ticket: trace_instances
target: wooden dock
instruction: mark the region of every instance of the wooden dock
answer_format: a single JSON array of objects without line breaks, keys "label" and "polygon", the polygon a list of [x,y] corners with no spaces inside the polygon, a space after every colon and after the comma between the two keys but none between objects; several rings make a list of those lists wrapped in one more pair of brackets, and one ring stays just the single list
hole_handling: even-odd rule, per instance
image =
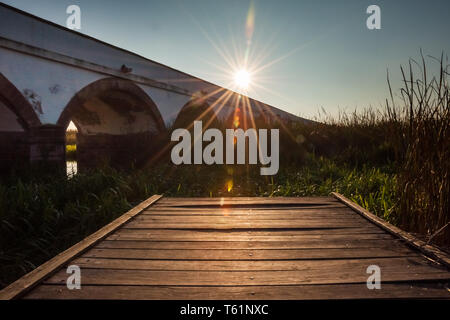
[{"label": "wooden dock", "polygon": [[[368,212],[339,195],[327,197],[291,198],[168,198],[153,196],[113,222],[15,282],[0,292],[0,299],[24,298],[29,299],[253,299],[335,299],[358,298],[450,298],[449,256],[373,216]],[[78,265],[81,270],[81,289],[69,290],[65,284],[70,275],[66,271],[68,265]],[[381,289],[369,290],[366,283],[369,276],[366,269],[371,265],[378,265],[381,271]]]}]

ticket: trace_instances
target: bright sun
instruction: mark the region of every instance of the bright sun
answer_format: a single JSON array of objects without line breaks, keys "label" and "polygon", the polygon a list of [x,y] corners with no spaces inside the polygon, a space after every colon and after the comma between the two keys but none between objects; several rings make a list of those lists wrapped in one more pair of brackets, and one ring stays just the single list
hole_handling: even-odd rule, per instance
[{"label": "bright sun", "polygon": [[244,89],[247,89],[250,83],[250,76],[249,72],[244,69],[242,69],[235,73],[234,79],[236,84],[240,87]]}]

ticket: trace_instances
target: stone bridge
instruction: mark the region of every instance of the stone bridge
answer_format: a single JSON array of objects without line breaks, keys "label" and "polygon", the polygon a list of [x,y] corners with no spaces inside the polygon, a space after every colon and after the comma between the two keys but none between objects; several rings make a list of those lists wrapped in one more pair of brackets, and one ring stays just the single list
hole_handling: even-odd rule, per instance
[{"label": "stone bridge", "polygon": [[215,118],[225,122],[232,121],[237,113],[242,127],[256,118],[269,122],[278,119],[285,121],[295,121],[299,118],[276,108],[145,58],[133,53],[63,27],[0,3],[0,168],[9,168],[15,164],[48,161],[61,165],[65,160],[65,132],[71,120],[78,129],[77,147],[79,164],[91,165],[105,158],[118,163],[127,163],[144,149],[151,151],[159,137],[164,137],[170,127],[177,123],[181,114],[190,115],[189,108],[196,107],[207,122]]}]

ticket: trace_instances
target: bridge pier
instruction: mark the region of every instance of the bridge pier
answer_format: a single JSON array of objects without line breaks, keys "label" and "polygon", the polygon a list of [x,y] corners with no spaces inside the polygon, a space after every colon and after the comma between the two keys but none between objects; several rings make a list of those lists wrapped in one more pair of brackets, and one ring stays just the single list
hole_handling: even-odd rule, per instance
[{"label": "bridge pier", "polygon": [[14,169],[19,169],[36,164],[42,165],[42,167],[51,170],[59,170],[65,168],[65,129],[56,125],[42,125],[37,127],[32,127],[25,131],[20,131],[0,132],[0,173],[7,173]]},{"label": "bridge pier", "polygon": [[138,167],[145,163],[159,146],[155,142],[159,138],[150,132],[146,132],[120,135],[106,134],[84,134],[79,132],[77,135],[77,156],[78,168],[81,170],[89,168],[94,168],[106,164],[116,168],[122,168],[127,169],[134,165]]},{"label": "bridge pier", "polygon": [[47,124],[36,127],[30,128],[29,147],[29,155],[30,163],[33,164],[39,163],[48,168],[57,170],[65,168],[65,128],[58,125]]},{"label": "bridge pier", "polygon": [[13,167],[17,167],[26,165],[29,161],[29,147],[28,136],[27,132],[21,131],[23,132],[0,132],[0,173],[9,172]]}]

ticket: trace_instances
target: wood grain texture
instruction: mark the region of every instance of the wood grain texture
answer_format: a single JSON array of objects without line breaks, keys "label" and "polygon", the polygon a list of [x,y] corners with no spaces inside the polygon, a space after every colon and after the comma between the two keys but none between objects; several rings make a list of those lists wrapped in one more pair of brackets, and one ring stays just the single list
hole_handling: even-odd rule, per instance
[{"label": "wood grain texture", "polygon": [[305,239],[298,241],[161,241],[105,240],[97,244],[94,248],[127,249],[150,249],[173,250],[186,250],[195,249],[199,250],[212,249],[226,249],[230,250],[237,249],[270,249],[274,250],[279,249],[328,249],[351,248],[379,248],[403,246],[402,240],[389,239],[376,239],[378,240],[366,239],[351,240],[345,239],[332,240],[324,239]]},{"label": "wood grain texture", "polygon": [[352,228],[309,230],[262,230],[247,229],[246,231],[224,230],[199,230],[187,229],[183,230],[157,229],[153,230],[147,229],[132,229],[122,228],[107,238],[109,240],[146,240],[169,241],[287,241],[312,240],[319,240],[323,239],[336,240],[393,239],[391,235],[382,232],[378,229],[366,228]]},{"label": "wood grain texture", "polygon": [[405,272],[409,273],[440,272],[446,272],[445,268],[441,267],[434,268],[432,263],[417,256],[389,258],[347,259],[307,260],[260,260],[252,261],[248,259],[235,261],[231,260],[165,260],[121,259],[81,257],[75,259],[72,263],[78,265],[84,269],[115,269],[138,270],[163,270],[182,271],[279,271],[303,271],[306,275],[317,274],[325,272],[332,272],[336,270],[359,273],[361,269],[365,272],[367,266],[376,264],[385,272]]},{"label": "wood grain texture", "polygon": [[208,230],[221,229],[231,230],[250,229],[328,229],[338,227],[344,228],[345,227],[364,227],[365,222],[341,221],[331,221],[324,219],[320,220],[280,221],[275,220],[269,221],[265,220],[261,221],[225,221],[220,223],[218,222],[186,222],[180,221],[176,222],[168,221],[134,221],[123,228],[130,229],[204,229]]},{"label": "wood grain texture", "polygon": [[149,214],[154,215],[222,215],[226,216],[235,215],[248,215],[252,214],[259,215],[273,214],[271,215],[290,214],[300,215],[310,213],[317,215],[340,214],[351,215],[351,211],[349,212],[347,207],[341,203],[337,205],[329,206],[305,207],[266,207],[260,206],[258,207],[240,208],[232,206],[224,208],[222,207],[207,208],[199,207],[191,207],[187,208],[181,207],[170,207],[162,206],[158,207],[156,206],[148,209],[143,212],[143,215]]},{"label": "wood grain texture", "polygon": [[173,250],[126,249],[99,249],[93,248],[83,256],[90,257],[115,258],[134,259],[165,259],[188,260],[240,260],[244,259],[251,260],[300,260],[323,259],[352,258],[389,257],[395,257],[416,255],[415,252],[403,246],[389,246],[382,248],[353,248],[331,249],[279,249],[275,250],[255,249],[241,250],[243,249],[227,250],[193,250],[195,249],[177,251]]},{"label": "wood grain texture", "polygon": [[[248,285],[252,286],[267,285],[327,284],[350,283],[365,283],[368,277],[366,271],[367,266],[350,271],[344,270],[338,272],[318,273],[313,273],[298,271],[203,271],[139,270],[130,270],[122,269],[118,270],[104,269],[83,269],[82,278],[83,276],[82,284],[87,285],[154,285],[209,286],[231,286]],[[389,272],[383,275],[383,281],[389,282],[406,281],[434,281],[439,280],[446,281],[450,281],[449,273],[444,271],[442,272],[408,272],[404,270],[398,270],[395,272]],[[67,280],[67,274],[65,270],[61,270],[43,282],[47,284],[65,284]]]},{"label": "wood grain texture", "polygon": [[382,290],[368,290],[365,283],[351,284],[316,285],[263,286],[141,286],[120,286],[84,285],[81,290],[68,290],[65,285],[40,285],[23,298],[29,299],[114,299],[157,300],[161,299],[174,300],[228,300],[232,299],[243,300],[306,300],[329,299],[335,300],[348,299],[420,299],[428,298],[441,299],[448,299],[449,294],[444,285],[431,282],[418,284],[404,283],[388,283],[382,284]]}]

